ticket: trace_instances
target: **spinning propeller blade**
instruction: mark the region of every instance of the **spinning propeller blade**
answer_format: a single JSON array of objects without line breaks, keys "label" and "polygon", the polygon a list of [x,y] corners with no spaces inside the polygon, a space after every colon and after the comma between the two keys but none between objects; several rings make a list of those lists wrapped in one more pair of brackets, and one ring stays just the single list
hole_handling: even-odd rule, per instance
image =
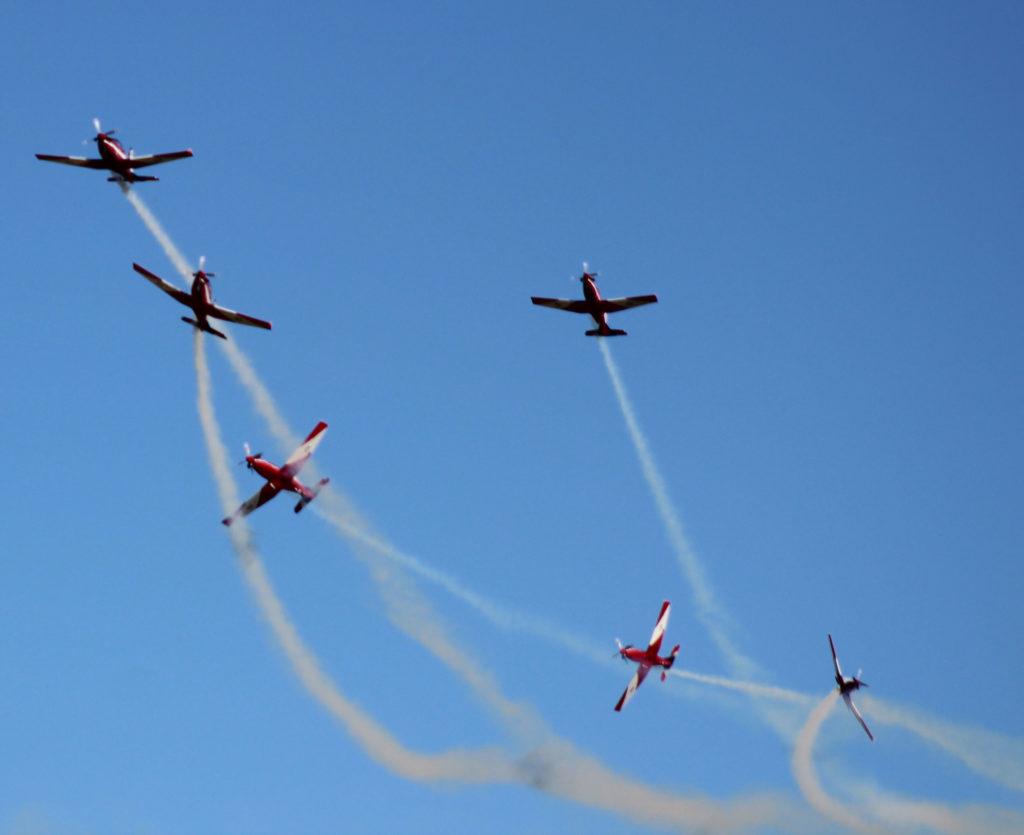
[{"label": "spinning propeller blade", "polygon": [[204,254],[199,257],[198,270],[192,275],[197,276],[200,272],[207,277],[214,277],[217,275],[214,273],[205,271],[204,268],[206,257]]}]

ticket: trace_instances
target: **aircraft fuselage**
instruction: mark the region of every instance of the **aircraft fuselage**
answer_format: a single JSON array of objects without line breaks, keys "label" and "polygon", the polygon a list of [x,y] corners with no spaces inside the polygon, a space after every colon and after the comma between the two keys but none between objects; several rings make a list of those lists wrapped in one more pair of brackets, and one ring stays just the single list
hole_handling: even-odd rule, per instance
[{"label": "aircraft fuselage", "polygon": [[119,178],[129,182],[154,181],[159,178],[151,176],[145,176],[137,175],[131,166],[131,159],[118,140],[106,134],[99,133],[95,138],[101,159],[107,164],[107,168]]},{"label": "aircraft fuselage", "polygon": [[644,666],[649,667],[659,666],[667,669],[672,666],[674,659],[661,657],[656,654],[650,654],[644,649],[636,647],[624,647],[619,650],[621,656],[625,659]]},{"label": "aircraft fuselage", "polygon": [[250,455],[245,460],[256,473],[279,489],[296,493],[310,500],[314,497],[312,491],[300,482],[295,476],[285,473],[282,469],[267,461]]}]

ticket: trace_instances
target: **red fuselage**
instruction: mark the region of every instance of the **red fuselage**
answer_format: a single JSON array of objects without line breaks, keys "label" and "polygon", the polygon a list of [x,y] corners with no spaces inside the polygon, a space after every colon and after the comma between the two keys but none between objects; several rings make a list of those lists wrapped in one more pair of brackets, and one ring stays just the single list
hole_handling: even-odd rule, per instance
[{"label": "red fuselage", "polygon": [[201,270],[193,274],[194,278],[191,286],[190,293],[192,300],[191,306],[203,330],[209,330],[209,324],[207,318],[208,312],[213,306],[212,294],[209,279],[205,273]]},{"label": "red fuselage", "polygon": [[658,666],[667,669],[671,668],[674,662],[674,658],[665,658],[641,648],[627,646],[620,649],[619,652],[622,658],[633,662],[648,668]]},{"label": "red fuselage", "polygon": [[153,181],[157,177],[137,175],[132,168],[130,155],[124,149],[118,140],[104,133],[98,133],[95,139],[101,159],[107,164],[107,168],[119,177],[128,182]]},{"label": "red fuselage", "polygon": [[600,303],[602,299],[593,276],[584,272],[580,279],[583,287],[584,299],[589,305],[589,314],[601,332],[607,332],[609,329],[606,318],[606,314],[601,308]]},{"label": "red fuselage", "polygon": [[312,491],[300,482],[297,477],[286,472],[281,468],[261,458],[254,456],[246,456],[247,465],[267,481],[279,489],[296,493],[311,501],[315,495]]}]

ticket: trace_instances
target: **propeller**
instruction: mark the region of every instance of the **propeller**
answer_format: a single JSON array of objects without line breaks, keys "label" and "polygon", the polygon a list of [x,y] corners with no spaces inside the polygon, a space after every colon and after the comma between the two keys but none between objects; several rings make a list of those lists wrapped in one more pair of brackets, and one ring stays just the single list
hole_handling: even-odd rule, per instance
[{"label": "propeller", "polygon": [[621,657],[626,660],[621,654],[623,650],[632,648],[632,644],[623,645],[619,638],[615,638],[615,642],[617,646],[617,651],[613,654],[612,658]]},{"label": "propeller", "polygon": [[860,680],[860,676],[862,675],[862,669],[858,669],[857,673],[855,677],[855,681],[857,682],[860,687],[868,687],[868,684]]},{"label": "propeller", "polygon": [[588,263],[585,260],[582,264],[583,270],[584,275],[588,275],[592,277],[596,277],[601,274],[598,272],[590,272]]},{"label": "propeller", "polygon": [[98,117],[93,119],[93,124],[97,134],[93,139],[98,140],[102,136],[109,136],[117,133],[116,129],[112,129],[105,132],[102,130],[100,121]]},{"label": "propeller", "polygon": [[254,455],[251,452],[250,446],[246,443],[244,443],[245,457],[236,464],[237,465],[247,464],[246,465],[249,470],[253,468],[252,462],[248,459],[253,458],[261,458],[264,453],[259,452]]},{"label": "propeller", "polygon": [[201,255],[199,258],[199,263],[197,272],[193,273],[194,276],[198,276],[200,272],[207,277],[215,277],[217,274],[210,272],[205,272],[204,267],[206,259],[206,255]]}]

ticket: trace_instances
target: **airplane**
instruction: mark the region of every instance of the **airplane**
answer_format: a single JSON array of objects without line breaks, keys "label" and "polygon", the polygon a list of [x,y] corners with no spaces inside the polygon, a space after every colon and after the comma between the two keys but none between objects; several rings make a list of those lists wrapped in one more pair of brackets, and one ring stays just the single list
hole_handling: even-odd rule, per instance
[{"label": "airplane", "polygon": [[847,705],[859,722],[871,740],[875,740],[859,711],[853,702],[850,693],[862,687],[869,687],[866,683],[862,682],[858,677],[844,678],[839,665],[831,634],[828,635],[835,669],[835,678],[839,691]]},{"label": "airplane", "polygon": [[102,131],[99,119],[94,119],[93,123],[97,132],[96,136],[92,138],[97,144],[100,155],[100,159],[92,159],[83,157],[36,154],[37,159],[93,169],[109,170],[114,175],[107,179],[112,182],[127,182],[158,181],[158,177],[137,175],[135,169],[168,162],[193,156],[192,150],[141,156],[135,156],[132,148],[126,153],[120,142],[112,136],[117,130]]},{"label": "airplane", "polygon": [[678,643],[667,658],[659,657],[658,653],[668,621],[670,602],[666,600],[663,604],[648,646],[646,650],[636,648],[631,645],[624,646],[616,639],[619,654],[623,660],[632,661],[638,664],[638,668],[615,707],[615,711],[620,711],[642,683],[652,667],[658,666],[662,667],[661,680],[666,680],[667,672],[672,666],[680,648]]},{"label": "airplane", "polygon": [[152,283],[181,303],[191,308],[196,318],[180,317],[183,321],[220,338],[227,339],[225,334],[211,327],[208,320],[210,317],[236,323],[271,330],[271,323],[217,305],[213,302],[209,279],[216,274],[204,272],[205,256],[201,256],[198,270],[194,273],[190,292],[185,292],[175,287],[138,264],[133,262],[133,268]]},{"label": "airplane", "polygon": [[267,480],[266,484],[255,494],[246,501],[232,514],[222,520],[223,525],[230,526],[237,518],[245,516],[272,499],[283,490],[298,493],[301,498],[293,511],[298,514],[320,491],[330,481],[325,476],[311,489],[302,484],[296,476],[321,441],[328,425],[321,420],[299,447],[280,468],[261,458],[262,453],[252,454],[247,443],[245,446],[245,462],[248,468]]},{"label": "airplane", "polygon": [[605,315],[634,307],[657,302],[657,295],[649,295],[610,299],[602,298],[594,280],[599,273],[589,273],[587,262],[583,262],[583,274],[579,279],[583,284],[584,300],[555,299],[536,297],[531,297],[533,304],[572,312],[589,314],[593,319],[597,327],[584,333],[588,336],[609,336],[626,335],[626,330],[609,328]]}]

